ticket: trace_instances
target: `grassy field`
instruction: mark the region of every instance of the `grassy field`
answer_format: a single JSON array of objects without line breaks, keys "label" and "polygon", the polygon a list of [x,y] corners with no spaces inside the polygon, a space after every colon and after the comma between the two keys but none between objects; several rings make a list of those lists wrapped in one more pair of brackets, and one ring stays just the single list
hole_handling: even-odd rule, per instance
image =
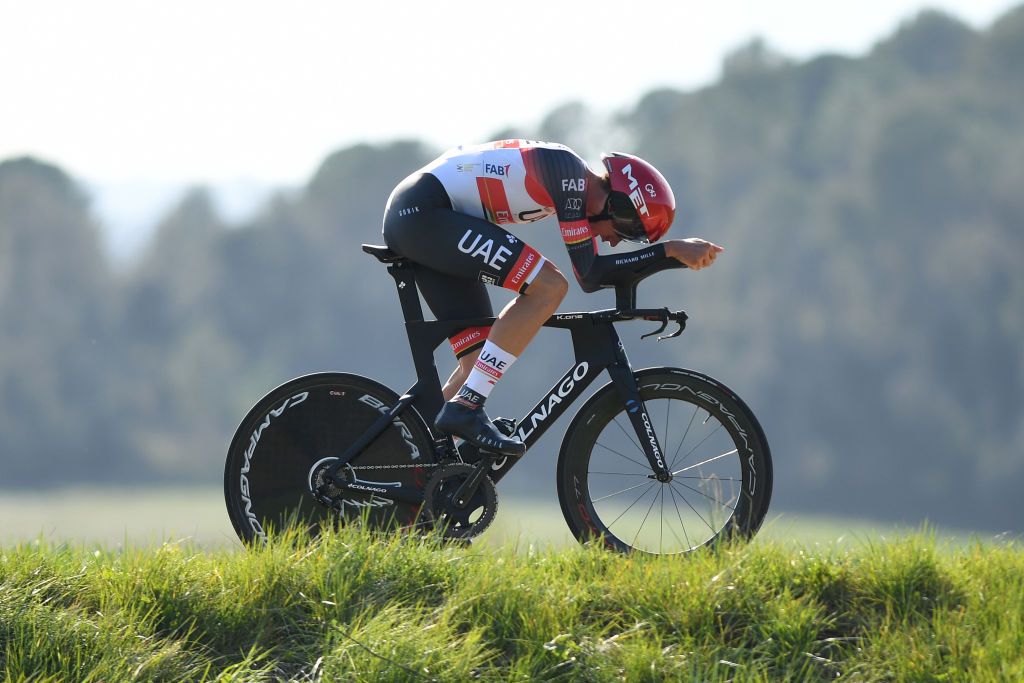
[{"label": "grassy field", "polygon": [[[114,548],[125,545],[154,546],[169,540],[187,539],[208,549],[237,545],[236,537],[228,519],[220,488],[209,487],[170,489],[73,489],[43,494],[1,492],[0,497],[0,546],[43,539],[52,543],[65,541]],[[758,536],[758,542],[769,541],[803,545],[821,543],[844,546],[905,536],[918,530],[862,520],[804,516],[774,513],[770,515]],[[526,500],[502,496],[496,522],[480,539],[488,545],[498,546],[516,540],[522,545],[565,547],[576,544],[564,523],[557,500]],[[970,541],[971,534],[960,530],[936,529],[939,541],[961,546]],[[990,535],[978,535],[984,541]]]},{"label": "grassy field", "polygon": [[727,681],[1024,681],[1024,550],[1011,544],[973,544],[940,550],[933,536],[918,534],[884,542],[865,540],[845,549],[835,545],[796,546],[769,540],[676,558],[628,557],[577,546],[528,551],[511,544],[457,548],[406,537],[381,537],[350,528],[314,541],[293,537],[250,552],[177,544],[116,550],[34,543],[0,549],[0,670],[6,680],[99,681],[395,681],[649,681],[672,680]]}]

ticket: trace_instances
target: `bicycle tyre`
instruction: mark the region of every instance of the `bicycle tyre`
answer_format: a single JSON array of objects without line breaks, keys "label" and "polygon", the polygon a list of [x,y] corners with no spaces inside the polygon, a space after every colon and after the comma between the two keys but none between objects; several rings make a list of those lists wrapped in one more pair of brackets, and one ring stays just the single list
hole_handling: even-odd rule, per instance
[{"label": "bicycle tyre", "polygon": [[[409,526],[417,521],[421,505],[395,501],[370,493],[345,492],[336,511],[316,501],[313,495],[315,473],[320,473],[400,397],[394,392],[376,381],[355,374],[326,372],[302,376],[277,387],[261,399],[242,420],[230,444],[225,465],[224,487],[226,507],[235,531],[243,542],[265,541],[269,531],[300,523],[315,535],[326,524],[344,523],[363,516],[374,527]],[[349,476],[359,477],[359,482],[376,484],[379,479],[424,487],[436,463],[431,436],[418,413],[410,407],[397,416],[390,426],[350,463]]]},{"label": "bicycle tyre", "polygon": [[582,543],[599,540],[614,551],[670,555],[689,552],[731,538],[749,538],[755,534],[767,513],[772,487],[772,466],[770,450],[759,422],[740,398],[725,385],[699,372],[659,366],[634,372],[640,392],[674,478],[665,484],[650,477],[652,471],[640,446],[616,387],[610,382],[595,393],[574,417],[563,440],[557,468],[557,487],[563,515],[574,536]]}]

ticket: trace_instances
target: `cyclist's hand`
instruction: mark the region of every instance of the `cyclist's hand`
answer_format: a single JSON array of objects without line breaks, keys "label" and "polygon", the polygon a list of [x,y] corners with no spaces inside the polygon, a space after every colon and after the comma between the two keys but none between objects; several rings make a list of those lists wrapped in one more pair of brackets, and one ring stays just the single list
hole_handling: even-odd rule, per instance
[{"label": "cyclist's hand", "polygon": [[670,257],[675,258],[693,270],[697,270],[711,265],[715,260],[718,254],[724,251],[723,247],[699,238],[689,238],[677,240],[670,240],[665,243],[666,254]]}]

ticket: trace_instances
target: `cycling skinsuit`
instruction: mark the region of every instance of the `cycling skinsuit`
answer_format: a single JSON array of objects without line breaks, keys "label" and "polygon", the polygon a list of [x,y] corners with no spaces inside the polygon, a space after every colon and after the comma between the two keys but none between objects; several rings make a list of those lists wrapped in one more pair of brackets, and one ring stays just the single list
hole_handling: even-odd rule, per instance
[{"label": "cycling skinsuit", "polygon": [[[478,145],[456,147],[403,180],[391,194],[385,212],[382,234],[389,248],[419,265],[415,276],[427,304],[438,319],[492,317],[493,311],[484,284],[498,285],[522,294],[539,272],[546,258],[502,226],[534,222],[555,215],[577,279],[585,292],[597,291],[602,277],[611,269],[645,260],[665,258],[664,245],[653,245],[618,257],[597,255],[597,243],[586,217],[586,162],[564,145],[523,140],[505,140]],[[468,328],[449,339],[458,357],[482,346],[490,328]]]}]

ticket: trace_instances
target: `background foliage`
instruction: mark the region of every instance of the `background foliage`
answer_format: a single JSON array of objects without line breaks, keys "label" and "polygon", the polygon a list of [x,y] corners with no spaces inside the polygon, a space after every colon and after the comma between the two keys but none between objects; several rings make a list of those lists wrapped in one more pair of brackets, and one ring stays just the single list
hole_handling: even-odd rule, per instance
[{"label": "background foliage", "polygon": [[[1024,276],[1019,264],[1024,252],[1024,8],[1016,9],[982,32],[936,11],[920,14],[860,59],[829,55],[794,63],[757,40],[727,57],[720,82],[696,92],[652,91],[609,126],[577,103],[558,108],[536,130],[496,131],[563,141],[590,158],[611,141],[652,161],[668,176],[682,205],[674,235],[701,235],[728,248],[711,271],[663,274],[641,287],[640,304],[682,306],[692,315],[691,329],[675,344],[638,343],[639,325],[620,329],[636,366],[671,363],[707,371],[735,388],[762,419],[776,458],[776,507],[1001,529],[1024,530],[1024,515],[1010,503],[1024,484]],[[300,192],[276,196],[253,221],[227,226],[205,189],[195,188],[163,219],[143,258],[128,271],[116,269],[103,252],[87,196],[63,170],[31,157],[0,162],[0,486],[21,488],[93,481],[218,481],[229,436],[248,406],[274,385],[304,372],[339,368],[369,374],[402,391],[413,379],[391,279],[357,244],[380,241],[380,217],[391,187],[438,152],[414,141],[342,149],[328,157]],[[558,333],[544,331],[492,402],[496,413],[521,415],[569,362],[569,349]],[[560,433],[552,433],[507,482],[515,488],[549,489]],[[522,235],[569,271],[554,225],[537,224]],[[571,292],[565,310],[610,307],[612,295]],[[446,373],[451,356],[442,349],[438,365]]]}]

